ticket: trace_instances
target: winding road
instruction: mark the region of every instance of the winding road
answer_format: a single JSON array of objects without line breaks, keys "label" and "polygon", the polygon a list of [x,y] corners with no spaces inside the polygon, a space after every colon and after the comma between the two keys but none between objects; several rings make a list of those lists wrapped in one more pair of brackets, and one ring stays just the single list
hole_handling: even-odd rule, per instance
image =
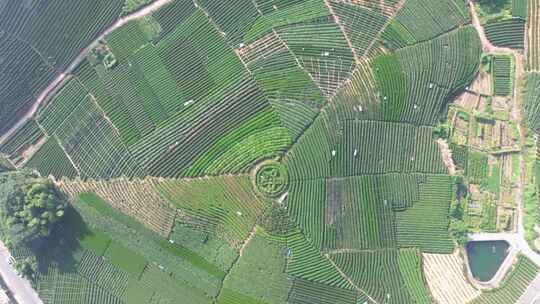
[{"label": "winding road", "polygon": [[[51,94],[55,92],[74,70],[86,57],[89,52],[103,39],[114,30],[133,20],[139,19],[151,14],[166,5],[172,2],[172,0],[157,0],[149,4],[130,14],[120,18],[105,30],[85,48],[80,51],[78,55],[71,64],[52,81],[37,97],[29,111],[9,130],[0,136],[0,146],[14,133],[23,126],[28,120],[34,116],[40,106]],[[20,304],[43,304],[37,293],[28,281],[18,276],[14,268],[7,262],[11,256],[4,244],[0,240],[0,274],[16,300]]]},{"label": "winding road", "polygon": [[36,291],[32,287],[30,283],[26,280],[19,277],[14,268],[8,262],[8,260],[11,256],[8,250],[0,240],[0,275],[11,292],[16,301],[20,304],[43,304]]},{"label": "winding road", "polygon": [[[25,124],[37,111],[39,107],[51,94],[55,92],[74,70],[85,58],[88,53],[103,39],[114,30],[131,21],[142,18],[169,4],[173,0],[156,0],[150,4],[130,14],[120,18],[101,33],[98,37],[79,53],[72,63],[51,82],[37,97],[29,111],[9,130],[0,137],[0,145],[4,143],[8,138]],[[540,266],[540,255],[531,249],[525,238],[525,233],[523,225],[523,196],[524,168],[522,159],[522,176],[516,192],[516,200],[518,208],[517,221],[517,233],[485,233],[473,234],[469,237],[473,240],[505,240],[511,245],[511,249],[523,254]],[[22,304],[43,304],[37,293],[31,286],[28,281],[19,277],[12,266],[7,261],[11,255],[2,242],[0,242],[0,274],[16,300]],[[517,63],[523,56],[516,51],[508,48],[502,48],[492,45],[487,38],[478,18],[472,0],[469,0],[469,5],[472,15],[472,23],[479,35],[485,52],[495,53],[505,53],[514,55]],[[527,304],[540,303],[540,273],[519,300],[519,304]],[[523,74],[523,66],[517,65],[516,70],[516,78]],[[515,115],[521,121],[521,111],[517,111]],[[524,134],[522,129],[520,133]]]},{"label": "winding road", "polygon": [[41,104],[62,84],[69,74],[73,72],[78,65],[84,60],[89,52],[98,45],[99,41],[102,40],[114,30],[131,21],[142,18],[153,13],[174,0],[157,0],[149,4],[130,14],[120,18],[105,30],[85,48],[81,51],[71,64],[62,72],[41,92],[33,103],[29,111],[9,130],[0,136],[0,146],[14,133],[23,126],[30,118],[34,116]]}]

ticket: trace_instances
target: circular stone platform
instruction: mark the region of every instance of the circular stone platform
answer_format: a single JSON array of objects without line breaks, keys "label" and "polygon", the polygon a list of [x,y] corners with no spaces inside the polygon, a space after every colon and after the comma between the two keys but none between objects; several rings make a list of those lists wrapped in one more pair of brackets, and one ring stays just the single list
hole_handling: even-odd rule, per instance
[{"label": "circular stone platform", "polygon": [[278,162],[271,160],[273,161],[267,161],[258,166],[255,173],[255,187],[257,191],[261,194],[265,196],[274,198],[284,193],[287,188],[288,184],[288,176],[286,167]]}]

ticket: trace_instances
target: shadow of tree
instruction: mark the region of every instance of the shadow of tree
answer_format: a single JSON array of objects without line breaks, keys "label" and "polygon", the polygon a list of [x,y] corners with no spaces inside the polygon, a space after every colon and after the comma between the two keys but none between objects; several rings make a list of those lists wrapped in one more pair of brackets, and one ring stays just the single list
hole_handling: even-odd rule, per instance
[{"label": "shadow of tree", "polygon": [[65,211],[65,217],[57,226],[49,238],[40,244],[30,248],[37,257],[39,272],[46,272],[51,265],[55,265],[61,272],[75,272],[79,261],[77,257],[82,251],[79,241],[85,237],[91,235],[92,233],[78,212],[73,207],[69,206]]}]

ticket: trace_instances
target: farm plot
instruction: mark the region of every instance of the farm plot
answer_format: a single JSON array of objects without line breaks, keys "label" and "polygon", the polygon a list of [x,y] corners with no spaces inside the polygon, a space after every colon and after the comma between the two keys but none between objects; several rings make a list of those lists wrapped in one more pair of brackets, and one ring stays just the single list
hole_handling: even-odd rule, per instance
[{"label": "farm plot", "polygon": [[379,99],[379,112],[382,113],[382,119],[387,120],[395,121],[400,119],[405,106],[406,98],[406,81],[405,74],[399,61],[397,56],[393,53],[388,55],[381,55],[375,58],[371,63],[371,69],[377,84]]},{"label": "farm plot", "polygon": [[[60,188],[74,198],[84,193],[95,193],[96,203],[109,204],[122,212],[135,218],[146,226],[162,236],[167,237],[172,228],[175,215],[175,211],[169,205],[153,188],[152,182],[148,180],[138,180],[115,179],[108,181],[99,180],[95,181],[67,180],[63,180]],[[89,205],[94,202],[88,202]]]},{"label": "farm plot", "polygon": [[140,279],[140,285],[147,291],[153,294],[149,302],[150,303],[173,303],[180,298],[190,303],[197,304],[210,304],[214,301],[206,294],[207,290],[202,290],[185,282],[180,281],[171,276],[166,272],[155,266],[149,266],[144,271]]},{"label": "farm plot", "polygon": [[11,34],[22,41],[26,41],[44,57],[50,64],[61,70],[71,63],[81,50],[85,47],[119,16],[124,0],[115,1],[74,1],[70,2],[60,1],[43,2],[29,6],[25,3],[17,1],[9,1],[0,12],[0,27],[4,31]]},{"label": "farm plot", "polygon": [[350,50],[344,37],[338,26],[331,17],[325,17],[320,19],[315,19],[309,22],[289,26],[279,27],[276,31],[288,46],[292,53],[296,56],[303,68],[307,70],[321,89],[325,96],[333,96],[341,85],[349,78],[354,68],[355,61],[351,50]]},{"label": "farm plot", "polygon": [[[169,117],[180,110],[182,108],[185,101],[177,85],[169,71],[159,56],[158,49],[152,44],[147,44],[130,57],[129,62],[134,65],[133,69],[145,78],[159,102],[163,112],[164,111],[167,117]],[[155,107],[159,109],[158,105]]]},{"label": "farm plot", "polygon": [[501,55],[496,55],[492,57],[492,71],[493,83],[492,87],[495,95],[500,96],[504,96],[513,95],[513,91],[514,67],[513,59],[511,56]]},{"label": "farm plot", "polygon": [[52,137],[47,139],[45,143],[33,154],[25,164],[24,167],[37,170],[42,176],[53,176],[56,178],[73,178],[79,175],[78,169],[74,167],[55,137]]},{"label": "farm plot", "polygon": [[159,10],[153,13],[152,16],[157,22],[160,26],[161,30],[159,40],[163,39],[165,37],[172,32],[185,20],[195,12],[196,8],[193,1],[189,0],[176,0],[163,7]]},{"label": "farm plot", "polygon": [[[19,40],[11,35],[7,32],[1,31],[0,38],[0,54],[2,54],[2,68],[4,72],[0,76],[0,93],[2,97],[2,111],[0,111],[0,132],[3,133],[9,130],[32,106],[32,102],[47,85],[53,80],[55,73],[54,68],[49,65],[31,46]],[[0,30],[2,28],[0,20]]]},{"label": "farm plot", "polygon": [[396,247],[396,237],[394,227],[394,220],[395,216],[392,210],[392,203],[384,197],[383,193],[378,191],[383,178],[367,176],[342,179],[327,179],[326,184],[326,197],[324,215],[324,235],[323,248],[328,250],[339,249],[372,249]]},{"label": "farm plot", "polygon": [[452,152],[452,158],[456,166],[459,170],[467,171],[468,160],[469,150],[468,146],[460,145],[453,143],[449,146]]},{"label": "farm plot", "polygon": [[425,175],[420,179],[419,194],[419,201],[414,203],[413,207],[396,213],[396,226],[397,244],[401,247],[418,247],[422,252],[437,253],[451,253],[455,247],[449,235],[448,229],[449,225],[448,215],[452,196],[452,185],[450,176],[446,175]]},{"label": "farm plot", "polygon": [[423,260],[423,266],[424,272],[429,289],[434,298],[438,303],[445,304],[455,304],[468,303],[472,300],[480,295],[480,291],[476,290],[468,281],[464,273],[464,261],[459,255],[458,250],[452,254],[422,254]]},{"label": "farm plot", "polygon": [[525,290],[536,276],[538,272],[538,267],[530,260],[524,256],[519,256],[517,262],[512,270],[502,282],[500,287],[491,291],[485,292],[473,301],[470,304],[493,304],[514,303],[518,300]]},{"label": "farm plot", "polygon": [[[406,101],[402,111],[400,120],[417,124],[434,125],[443,114],[449,97],[469,84],[479,68],[481,52],[481,45],[478,35],[473,27],[466,26],[426,42],[408,48],[400,49],[396,53],[406,77],[407,83]],[[392,77],[390,74],[384,77]]]},{"label": "farm plot", "polygon": [[105,68],[102,64],[94,68],[86,62],[81,64],[75,72],[78,78],[92,95],[108,117],[118,130],[123,141],[130,146],[155,129],[157,125],[181,108],[182,104],[182,99],[172,78],[157,55],[154,45],[148,44],[126,62],[119,64],[111,69]]},{"label": "farm plot", "polygon": [[291,218],[302,231],[307,238],[312,242],[317,249],[321,249],[323,245],[324,237],[325,205],[325,179],[314,179],[290,183],[289,189],[287,210]]},{"label": "farm plot", "polygon": [[[248,43],[254,41],[258,38],[270,33],[273,29],[298,24],[325,17],[330,15],[330,12],[322,0],[314,0],[300,1],[296,0],[290,1],[269,1],[263,0],[261,1],[257,1],[257,7],[262,11],[262,16],[258,18],[249,31],[244,35],[244,42]],[[265,3],[260,3],[264,1]]]},{"label": "farm plot", "polygon": [[218,2],[210,0],[202,0],[200,3],[204,9],[225,35],[226,38],[234,48],[244,42],[244,37],[251,28],[260,15],[254,2],[250,0],[227,0]]},{"label": "farm plot", "polygon": [[0,132],[4,132],[28,111],[40,92],[59,74],[58,70],[62,70],[70,64],[84,47],[85,47],[119,16],[124,1],[117,0],[113,1],[52,1],[35,3],[30,6],[27,2],[15,1],[4,2],[0,9],[0,38],[1,44],[0,53],[5,59],[3,66],[4,72],[1,79],[0,94],[3,98],[3,108],[0,115]]},{"label": "farm plot", "polygon": [[27,121],[24,125],[10,136],[0,147],[0,152],[6,155],[13,163],[17,164],[24,161],[29,155],[28,155],[34,145],[35,145],[42,141],[45,135],[36,122],[36,121],[31,119]]},{"label": "farm plot", "polygon": [[343,278],[337,270],[327,258],[322,255],[319,250],[315,248],[311,242],[298,230],[292,232],[287,238],[288,257],[286,271],[289,275],[313,282],[351,290],[354,288],[347,280]]},{"label": "farm plot", "polygon": [[294,56],[275,33],[271,33],[237,50],[256,80],[263,90],[281,119],[283,126],[287,128],[293,139],[298,138],[313,120],[317,114],[324,100],[321,90],[315,84],[308,73],[299,66]]},{"label": "farm plot", "polygon": [[223,288],[220,293],[217,304],[232,304],[241,303],[260,304],[264,304],[267,302],[258,301],[255,299],[237,292],[233,290],[229,289]]},{"label": "farm plot", "polygon": [[[527,19],[528,15],[528,4],[529,0],[512,0],[512,6],[511,10],[512,16],[519,17],[523,19]],[[530,2],[533,3],[535,2]]]},{"label": "farm plot", "polygon": [[340,158],[336,158],[338,146],[341,140],[339,133],[339,126],[336,119],[328,112],[323,110],[310,127],[291,149],[285,157],[285,163],[288,167],[289,177],[291,181],[318,178],[323,178],[331,176],[331,169]]},{"label": "farm plot", "polygon": [[294,279],[288,299],[288,303],[293,304],[346,304],[365,303],[369,303],[368,298],[363,295],[357,295],[355,291],[344,289],[322,284],[316,283],[301,279]]},{"label": "farm plot", "polygon": [[282,127],[279,117],[272,108],[267,108],[254,117],[243,123],[238,127],[226,134],[218,141],[205,153],[199,156],[195,161],[182,175],[189,176],[216,175],[234,172],[247,172],[258,159],[273,158],[280,157],[292,143],[287,129]]},{"label": "farm plot", "polygon": [[72,79],[67,81],[54,97],[49,101],[45,107],[40,110],[36,119],[40,126],[44,129],[47,134],[54,134],[55,131],[62,126],[62,124],[72,111],[77,108],[79,104],[85,100],[88,96],[88,92],[86,90],[77,79]]},{"label": "farm plot", "polygon": [[327,107],[331,109],[342,120],[374,120],[380,117],[378,109],[380,106],[380,99],[377,95],[377,85],[374,73],[369,63],[365,60],[361,59],[351,77],[351,81],[345,84],[332,100],[328,103]]},{"label": "farm plot", "polygon": [[197,10],[190,16],[184,22],[157,44],[158,51],[163,62],[176,82],[185,100],[197,102],[204,98],[229,85],[235,80],[240,79],[246,74],[245,68],[215,27],[201,10]]},{"label": "farm plot", "polygon": [[[117,263],[119,267],[127,272],[135,273],[139,272],[146,262],[153,262],[143,269],[143,279],[147,270],[154,267],[165,277],[186,289],[192,288],[194,293],[203,294],[202,289],[211,297],[217,294],[223,275],[210,271],[209,264],[194,263],[194,257],[188,259],[183,252],[179,252],[177,244],[172,244],[161,236],[150,230],[138,222],[109,206],[94,204],[90,205],[83,201],[77,200],[72,204],[80,215],[80,221],[84,221],[91,229],[98,229],[110,237],[115,245],[116,249],[106,248],[104,254]],[[163,277],[145,290],[150,294],[159,288],[154,284],[165,284]],[[159,270],[156,266],[149,266],[152,264],[161,265],[163,270]],[[161,295],[167,298],[176,294],[175,293]],[[127,259],[121,258],[127,254],[133,257]],[[148,286],[143,282],[138,282],[136,285]],[[200,260],[206,261],[204,258],[194,255]],[[196,286],[191,282],[197,282]],[[133,286],[127,286],[131,290]]]},{"label": "farm plot", "polygon": [[338,22],[342,25],[345,30],[345,34],[350,38],[353,47],[358,55],[362,55],[368,52],[374,41],[385,26],[387,21],[387,17],[383,15],[383,12],[369,9],[356,4],[351,4],[344,2],[332,0],[330,4],[338,18]]},{"label": "farm plot", "polygon": [[423,0],[411,0],[406,2],[393,20],[382,34],[382,42],[391,49],[395,49],[431,39],[454,29],[470,23],[470,17],[466,1],[456,0],[429,1]]},{"label": "farm plot", "polygon": [[277,9],[283,10],[291,7],[298,4],[307,1],[299,0],[255,0],[254,2],[258,8],[263,14],[267,14],[273,12]]},{"label": "farm plot", "polygon": [[343,253],[331,254],[330,257],[343,272],[347,274],[356,285],[363,290],[378,302],[383,303],[412,303],[413,301],[407,289],[403,288],[405,285],[399,269],[399,251],[394,249],[389,250],[365,251],[350,253]]},{"label": "farm plot", "polygon": [[379,199],[391,206],[394,211],[402,210],[413,206],[414,202],[419,201],[419,194],[418,189],[421,178],[421,174],[403,174],[392,173],[388,174],[371,176],[376,181],[375,188],[378,193]]},{"label": "farm plot", "polygon": [[[169,238],[179,245],[176,248],[183,258],[193,261],[192,264],[199,265],[210,270],[212,264],[216,266],[223,274],[230,269],[233,264],[238,258],[238,254],[234,248],[229,245],[226,241],[211,233],[198,228],[188,223],[183,223],[181,217],[175,224]],[[213,271],[217,273],[215,268]]]},{"label": "farm plot", "polygon": [[64,150],[69,156],[80,171],[82,178],[111,178],[123,175],[130,176],[138,175],[138,169],[136,164],[132,160],[126,147],[121,140],[108,120],[103,117],[102,113],[95,103],[90,97],[86,97],[65,119],[60,127],[54,133],[57,137]]},{"label": "farm plot", "polygon": [[148,42],[148,38],[142,30],[142,21],[137,20],[129,22],[115,30],[107,36],[105,38],[106,43],[113,53],[116,60],[120,62],[123,62],[144,45]]},{"label": "farm plot", "polygon": [[487,154],[475,151],[470,151],[468,161],[467,169],[466,174],[470,182],[476,184],[482,184],[487,177],[488,169],[488,159]]},{"label": "farm plot", "polygon": [[531,73],[526,76],[525,95],[525,113],[527,117],[528,126],[536,132],[540,132],[540,74],[536,73]]},{"label": "farm plot", "polygon": [[120,297],[124,295],[128,286],[128,281],[130,278],[129,274],[115,265],[113,261],[106,260],[99,256],[89,251],[85,251],[78,267],[77,272],[91,282],[108,291],[112,294],[120,296]]},{"label": "farm plot", "polygon": [[[284,271],[286,265],[285,242],[278,242],[274,240],[269,240],[258,234],[256,234],[244,248],[243,253],[236,264],[232,268],[223,282],[223,288],[250,298],[254,302],[243,302],[245,303],[262,302],[260,303],[276,304],[285,303],[289,292],[291,283]],[[216,302],[221,303],[227,303],[220,296]]]},{"label": "farm plot", "polygon": [[410,296],[414,301],[414,303],[432,303],[431,295],[427,287],[422,267],[422,258],[418,250],[414,249],[403,249],[399,251],[398,263],[401,277]]},{"label": "farm plot", "polygon": [[[342,148],[338,150],[341,155],[337,155],[340,161],[338,166],[345,176],[361,174],[375,174],[396,172],[441,173],[446,172],[438,147],[432,138],[433,129],[426,127],[418,127],[407,124],[368,121],[352,122],[344,123]],[[338,176],[340,171],[334,170]]]},{"label": "farm plot", "polygon": [[[326,108],[312,126],[290,151],[286,158],[291,180],[345,176],[364,174],[401,173],[446,173],[438,147],[432,138],[432,128],[426,127],[418,127],[408,124],[373,121],[344,121],[341,132],[339,124],[336,117],[337,113],[328,114],[336,109]],[[389,138],[386,134],[400,134]]]},{"label": "farm plot", "polygon": [[252,184],[246,176],[239,177],[225,177],[207,178],[192,180],[177,180],[173,179],[153,180],[154,187],[172,204],[178,208],[181,222],[203,225],[201,228],[210,229],[214,228],[214,232],[224,238],[234,248],[238,249],[251,230],[256,220],[262,213],[265,207],[264,202],[257,197],[253,191]]},{"label": "farm plot", "polygon": [[145,268],[147,264],[146,259],[135,252],[115,242],[112,242],[105,252],[104,257],[112,263],[117,266],[123,271],[135,277],[139,277]]},{"label": "farm plot", "polygon": [[155,128],[157,124],[166,118],[166,114],[159,101],[149,85],[138,71],[136,71],[130,63],[118,64],[114,69],[107,69],[103,66],[96,67],[96,72],[108,94],[109,98],[99,99],[96,100],[103,108],[107,115],[115,125],[117,125],[124,142],[128,145],[132,145],[145,136],[151,133]]},{"label": "farm plot", "polygon": [[41,298],[46,304],[63,303],[92,303],[115,304],[122,304],[121,299],[113,295],[109,291],[98,286],[78,273],[60,271],[58,266],[50,266],[47,271],[39,275],[38,279],[37,290]]},{"label": "farm plot", "polygon": [[[254,81],[245,78],[211,97],[195,102],[182,111],[176,114],[164,122],[161,127],[131,147],[132,154],[147,174],[154,176],[180,177],[189,174],[198,174],[199,170],[205,170],[223,172],[226,168],[228,173],[244,172],[254,160],[264,156],[279,154],[288,145],[290,140],[285,129],[279,127],[274,124],[264,125],[259,124],[259,128],[253,128],[265,114],[257,115],[270,107],[269,103]],[[238,146],[236,142],[230,140],[236,138],[251,146]],[[266,135],[262,138],[269,140],[258,140],[253,134]],[[268,118],[272,119],[272,113],[265,112]],[[223,163],[223,160],[234,161],[234,163]],[[189,170],[194,163],[196,167]]]},{"label": "farm plot", "polygon": [[81,64],[74,73],[80,81],[90,93],[100,107],[102,109],[118,131],[122,141],[129,144],[131,141],[135,141],[141,137],[133,122],[127,113],[127,111],[123,106],[122,99],[117,103],[115,98],[121,98],[113,95],[108,89],[100,78],[96,70],[86,61]]},{"label": "farm plot", "polygon": [[501,47],[505,47],[517,49],[524,49],[525,27],[525,20],[518,18],[509,19],[498,21],[493,21],[488,23],[484,25],[485,32],[487,37],[491,43],[497,46]]},{"label": "farm plot", "polygon": [[527,68],[532,71],[540,71],[540,0],[529,0],[527,23],[527,28],[528,30],[526,38],[528,47],[527,50]]}]

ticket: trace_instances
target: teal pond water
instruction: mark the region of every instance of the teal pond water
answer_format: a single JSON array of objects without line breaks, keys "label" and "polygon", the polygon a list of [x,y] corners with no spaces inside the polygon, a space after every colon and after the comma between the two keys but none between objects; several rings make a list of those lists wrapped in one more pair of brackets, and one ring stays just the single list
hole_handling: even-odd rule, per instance
[{"label": "teal pond water", "polygon": [[465,247],[471,272],[474,278],[482,282],[488,282],[496,273],[506,257],[508,253],[509,244],[505,241],[473,241],[467,243]]}]

